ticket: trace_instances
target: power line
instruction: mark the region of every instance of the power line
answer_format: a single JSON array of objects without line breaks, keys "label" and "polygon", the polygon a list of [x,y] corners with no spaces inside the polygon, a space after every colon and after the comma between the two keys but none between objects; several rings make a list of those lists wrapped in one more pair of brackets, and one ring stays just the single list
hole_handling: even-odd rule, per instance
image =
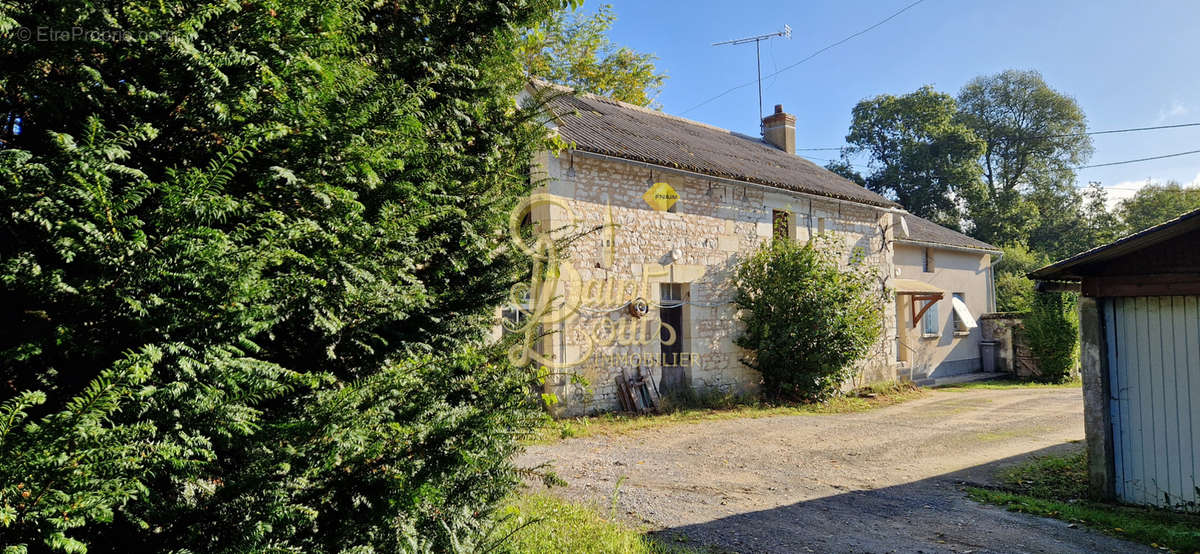
[{"label": "power line", "polygon": [[1074,170],[1112,166],[1169,158],[1200,153],[1200,150],[1194,150],[1190,151],[1149,157],[1113,162],[1081,166],[1070,168]]},{"label": "power line", "polygon": [[[884,24],[910,9],[923,2],[925,0],[917,0],[884,19],[862,30],[836,42],[819,49],[808,56],[794,63],[765,76],[767,78],[772,77],[806,62],[826,51],[860,36]],[[755,84],[756,80],[733,87],[723,92],[689,108],[679,113],[681,116],[737,90]]]},{"label": "power line", "polygon": [[[1152,126],[1107,130],[1076,133],[1049,135],[1030,137],[1031,138],[1063,138],[1067,137],[1111,134],[1133,132],[1170,129],[1200,126],[1200,122],[1190,123],[1156,126]],[[797,148],[796,151],[833,151],[840,150],[848,147],[821,147],[817,148]]]},{"label": "power line", "polygon": [[1141,127],[1079,133],[1052,135],[1047,135],[1046,138],[1058,138],[1075,136],[1096,135],[1132,132],[1168,129],[1188,127],[1200,126],[1200,122],[1190,123],[1168,125]]},{"label": "power line", "polygon": [[[1200,150],[1192,150],[1190,151],[1154,156],[1135,159],[1104,163],[1072,167],[1068,169],[1075,170],[1104,167],[1149,161],[1196,154],[1200,154]],[[815,161],[838,162],[844,160],[831,159],[800,155],[802,157]],[[857,164],[849,163],[849,166],[863,168],[868,167]]]},{"label": "power line", "polygon": [[[829,163],[834,162],[843,162],[843,160],[837,159],[831,159],[814,157],[802,155],[798,155],[801,157],[815,162],[825,162]],[[871,168],[866,165],[845,162],[845,164],[856,169],[864,170],[868,170]]]}]

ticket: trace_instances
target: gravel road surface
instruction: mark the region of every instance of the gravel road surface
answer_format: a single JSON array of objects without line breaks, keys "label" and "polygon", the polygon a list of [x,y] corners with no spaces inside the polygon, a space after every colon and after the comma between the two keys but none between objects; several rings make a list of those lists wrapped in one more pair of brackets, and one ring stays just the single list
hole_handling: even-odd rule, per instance
[{"label": "gravel road surface", "polygon": [[926,397],[896,406],[854,414],[771,417],[664,426],[615,437],[588,437],[529,448],[520,461],[525,466],[549,461],[570,485],[553,491],[571,500],[593,503],[607,511],[617,488],[617,511],[631,521],[645,523],[664,537],[736,552],[1048,552],[1151,552],[1155,550],[1054,520],[1013,513],[969,500],[961,489],[962,482],[989,483],[998,469],[1031,456],[1077,448],[1084,435],[1080,389],[1030,389],[933,391]]}]

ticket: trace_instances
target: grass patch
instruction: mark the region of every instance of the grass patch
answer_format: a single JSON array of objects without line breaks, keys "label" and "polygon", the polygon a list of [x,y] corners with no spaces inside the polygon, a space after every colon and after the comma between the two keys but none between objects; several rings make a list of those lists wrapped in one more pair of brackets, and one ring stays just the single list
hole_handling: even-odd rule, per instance
[{"label": "grass patch", "polygon": [[545,493],[518,495],[501,510],[500,517],[505,518],[491,536],[495,539],[508,536],[499,550],[515,554],[557,552],[619,553],[626,554],[683,554],[697,551],[680,542],[669,543],[646,535],[644,531],[617,521],[613,513],[606,514],[594,507],[574,504]]},{"label": "grass patch", "polygon": [[1086,453],[1081,451],[1070,455],[1039,457],[1025,464],[1010,469],[1000,474],[1006,490],[968,488],[968,493],[973,500],[999,505],[1013,511],[1054,518],[1088,526],[1119,537],[1149,545],[1156,548],[1165,548],[1178,552],[1200,552],[1200,515],[1182,513],[1161,509],[1110,504],[1087,500],[1087,486]]},{"label": "grass patch", "polygon": [[1059,389],[1080,388],[1082,383],[1078,379],[1060,383],[1042,383],[1009,379],[997,379],[995,380],[977,381],[944,385],[933,387],[939,390],[976,390],[980,389],[987,390],[1024,389],[1029,388]]},{"label": "grass patch", "polygon": [[569,438],[602,435],[619,435],[649,428],[743,418],[759,418],[792,415],[815,415],[859,412],[896,404],[924,396],[926,392],[910,384],[894,382],[884,382],[863,387],[821,403],[777,405],[730,395],[714,395],[677,402],[661,413],[643,416],[614,413],[552,421],[540,430],[533,443],[548,443]]}]

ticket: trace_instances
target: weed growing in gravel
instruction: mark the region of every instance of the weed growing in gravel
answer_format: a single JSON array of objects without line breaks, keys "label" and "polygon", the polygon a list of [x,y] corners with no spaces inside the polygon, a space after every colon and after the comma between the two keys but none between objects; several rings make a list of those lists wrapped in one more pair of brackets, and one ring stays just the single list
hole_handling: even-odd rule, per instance
[{"label": "weed growing in gravel", "polygon": [[1053,388],[1057,389],[1080,388],[1082,384],[1080,379],[1059,383],[1040,383],[1010,379],[994,379],[996,380],[978,381],[945,385],[935,387],[936,389],[952,391],[959,390],[994,390],[1036,388]]},{"label": "weed growing in gravel", "polygon": [[1200,515],[1182,513],[1158,509],[1101,503],[1088,500],[1086,452],[1081,451],[1070,455],[1038,457],[1027,463],[1003,472],[1000,476],[1006,490],[968,488],[968,494],[976,501],[999,505],[1013,511],[1054,518],[1095,528],[1115,536],[1178,552],[1200,552]]},{"label": "weed growing in gravel", "polygon": [[[502,525],[492,535],[498,537],[509,537],[501,545],[502,550],[515,554],[553,552],[605,552],[639,554],[683,554],[697,551],[690,548],[646,535],[643,530],[619,521],[614,513],[607,517],[600,511],[592,507],[569,502],[548,494],[525,494],[513,498],[501,511]],[[676,537],[675,542],[685,542]]]}]

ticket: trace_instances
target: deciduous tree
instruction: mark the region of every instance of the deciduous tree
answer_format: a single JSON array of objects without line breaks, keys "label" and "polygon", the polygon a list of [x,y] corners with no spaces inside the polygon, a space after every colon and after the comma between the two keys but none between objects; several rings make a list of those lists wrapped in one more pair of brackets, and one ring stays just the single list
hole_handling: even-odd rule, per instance
[{"label": "deciduous tree", "polygon": [[969,198],[968,206],[973,237],[995,244],[1008,244],[1025,240],[1031,226],[1040,225],[1040,219],[1054,219],[1060,210],[1036,211],[1041,205],[1027,202],[1025,195],[1037,184],[1073,186],[1075,179],[1073,168],[1086,161],[1092,153],[1091,139],[1086,134],[1086,117],[1074,99],[1049,87],[1037,71],[1008,70],[994,75],[977,77],[963,87],[958,96],[958,119],[987,144],[979,159],[984,187]]},{"label": "deciduous tree", "polygon": [[538,25],[525,34],[520,51],[525,66],[531,75],[584,92],[598,94],[641,106],[653,106],[667,76],[655,68],[655,55],[636,52],[630,48],[613,44],[608,35],[616,16],[611,5],[603,5],[595,13],[587,15],[576,5],[569,10],[560,11],[552,18]]},{"label": "deciduous tree", "polygon": [[852,145],[850,152],[863,151],[870,155],[871,171],[863,177],[867,188],[892,197],[912,213],[951,228],[961,228],[961,217],[958,202],[965,195],[970,195],[979,182],[978,158],[983,154],[985,146],[966,126],[956,120],[957,108],[953,98],[928,86],[902,96],[882,95],[858,103],[853,110],[853,120],[846,141]]},{"label": "deciduous tree", "polygon": [[1177,217],[1183,214],[1200,208],[1200,187],[1185,187],[1176,181],[1170,181],[1165,184],[1150,184],[1138,190],[1133,197],[1120,201],[1116,211],[1122,223],[1124,234],[1131,234]]}]

